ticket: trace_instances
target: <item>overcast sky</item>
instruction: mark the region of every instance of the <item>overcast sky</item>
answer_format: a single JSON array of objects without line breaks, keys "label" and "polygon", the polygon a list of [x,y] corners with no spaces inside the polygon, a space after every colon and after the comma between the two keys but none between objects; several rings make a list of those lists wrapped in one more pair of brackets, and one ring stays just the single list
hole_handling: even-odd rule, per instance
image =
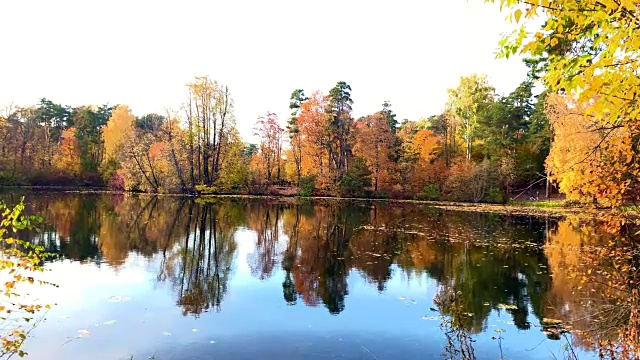
[{"label": "overcast sky", "polygon": [[99,0],[27,0],[0,2],[2,56],[0,62],[0,104],[31,105],[43,97],[68,105],[127,103],[137,115],[152,112],[163,113],[165,107],[177,108],[186,96],[185,84],[197,75],[208,75],[229,87],[235,102],[238,128],[245,137],[250,136],[255,118],[266,111],[274,111],[286,122],[289,97],[294,88],[303,88],[308,94],[317,89],[327,91],[338,81],[345,81],[352,86],[353,110],[356,117],[380,110],[382,101],[389,100],[399,118],[413,120],[442,112],[446,98],[446,89],[457,85],[459,77],[475,72],[487,74],[499,93],[509,93],[524,79],[526,68],[518,59],[496,60],[495,54],[500,34],[513,29],[496,5],[485,4],[483,0],[359,1],[337,0],[310,1],[280,0],[173,1]]}]

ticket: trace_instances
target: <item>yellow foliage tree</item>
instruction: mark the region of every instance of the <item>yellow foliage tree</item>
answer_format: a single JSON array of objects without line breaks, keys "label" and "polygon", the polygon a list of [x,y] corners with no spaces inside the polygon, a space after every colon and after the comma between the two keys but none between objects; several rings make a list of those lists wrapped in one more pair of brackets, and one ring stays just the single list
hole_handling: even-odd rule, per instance
[{"label": "yellow foliage tree", "polygon": [[28,334],[43,320],[38,314],[45,310],[50,309],[50,305],[46,304],[33,303],[29,298],[25,286],[34,285],[54,285],[48,282],[38,279],[38,273],[45,271],[42,261],[51,258],[52,254],[46,253],[44,247],[12,237],[18,230],[33,229],[35,224],[43,221],[39,217],[23,215],[25,205],[22,201],[12,209],[0,200],[0,243],[2,247],[0,254],[0,272],[6,280],[0,294],[4,298],[0,307],[0,321],[2,325],[0,329],[0,358],[7,359],[15,355],[23,357],[27,354],[22,348]]},{"label": "yellow foliage tree", "polygon": [[53,164],[56,169],[62,172],[76,177],[80,172],[81,168],[80,158],[81,152],[80,144],[76,136],[76,128],[70,128],[62,131],[60,144],[58,150],[55,154],[53,160]]},{"label": "yellow foliage tree", "polygon": [[[574,95],[584,111],[582,127],[599,133],[605,131],[605,141],[591,143],[593,148],[602,148],[602,144],[615,144],[609,161],[623,160],[613,166],[612,182],[606,185],[617,189],[612,192],[598,190],[590,192],[600,201],[619,205],[627,199],[637,199],[638,179],[640,175],[640,148],[636,145],[640,139],[640,38],[640,3],[636,0],[603,1],[597,0],[531,0],[524,2],[516,0],[500,0],[501,7],[508,9],[510,18],[522,24],[520,29],[501,41],[501,55],[506,57],[518,53],[532,56],[540,60],[544,71],[543,79],[548,89]],[[544,20],[538,31],[532,33],[525,30],[536,18]],[[576,185],[589,186],[594,176],[576,180]],[[623,139],[609,139],[618,133],[620,128],[624,128]],[[594,156],[600,150],[593,150]],[[593,161],[599,163],[602,158]],[[595,172],[601,169],[591,168]]]},{"label": "yellow foliage tree", "polygon": [[102,136],[105,149],[105,160],[116,159],[124,143],[131,135],[134,131],[136,118],[131,112],[128,106],[124,105],[119,105],[113,112],[102,132]]},{"label": "yellow foliage tree", "polygon": [[597,201],[609,205],[620,205],[626,198],[639,192],[638,181],[630,178],[630,171],[639,171],[635,163],[631,133],[627,127],[602,128],[601,124],[587,113],[587,105],[575,102],[566,97],[551,94],[547,102],[547,111],[554,135],[546,165],[559,185],[561,191],[566,194],[568,199],[583,201]]}]

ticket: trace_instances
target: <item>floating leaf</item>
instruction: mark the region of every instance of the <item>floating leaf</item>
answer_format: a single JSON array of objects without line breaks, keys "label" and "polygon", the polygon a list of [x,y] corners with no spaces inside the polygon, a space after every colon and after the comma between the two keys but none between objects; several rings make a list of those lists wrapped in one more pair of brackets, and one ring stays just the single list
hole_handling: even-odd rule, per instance
[{"label": "floating leaf", "polygon": [[116,296],[109,296],[108,298],[107,296],[107,301],[110,302],[124,302],[130,300],[130,297]]}]

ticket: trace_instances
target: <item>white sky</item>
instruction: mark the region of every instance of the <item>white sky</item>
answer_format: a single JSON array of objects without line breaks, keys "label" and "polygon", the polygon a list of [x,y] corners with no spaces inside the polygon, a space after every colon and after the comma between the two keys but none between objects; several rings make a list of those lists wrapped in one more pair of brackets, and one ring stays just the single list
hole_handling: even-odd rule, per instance
[{"label": "white sky", "polygon": [[238,129],[248,139],[256,117],[267,111],[277,112],[283,124],[288,116],[289,96],[294,89],[303,88],[308,94],[317,89],[328,91],[338,80],[351,84],[355,117],[378,111],[383,100],[389,100],[399,119],[413,120],[442,112],[446,98],[446,89],[457,85],[459,77],[473,72],[486,73],[499,93],[509,93],[524,79],[526,68],[519,59],[495,60],[495,53],[500,34],[513,29],[495,4],[485,4],[483,0],[360,1],[336,0],[311,1],[281,0],[172,1],[100,0],[2,0],[0,4],[0,36],[2,47],[0,66],[0,104],[31,105],[43,97],[68,105],[115,103],[128,104],[137,115],[152,112],[164,113],[164,107],[177,108],[186,96],[184,85],[197,75],[208,75],[229,87],[235,101]]}]

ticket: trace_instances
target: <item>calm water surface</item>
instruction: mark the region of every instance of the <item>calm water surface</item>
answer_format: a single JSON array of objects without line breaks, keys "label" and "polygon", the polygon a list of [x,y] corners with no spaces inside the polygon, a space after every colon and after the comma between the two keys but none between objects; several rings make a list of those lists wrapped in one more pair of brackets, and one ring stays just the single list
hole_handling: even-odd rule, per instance
[{"label": "calm water surface", "polygon": [[[41,234],[24,234],[61,257],[46,266],[52,271],[45,274],[60,288],[38,288],[38,296],[59,304],[47,313],[47,320],[34,331],[27,347],[31,359],[185,359],[418,359],[461,358],[470,352],[480,359],[547,359],[566,356],[569,341],[582,360],[594,355],[581,346],[579,338],[543,332],[542,318],[564,318],[580,311],[571,300],[571,289],[563,273],[567,256],[562,243],[579,236],[579,230],[552,219],[437,210],[423,205],[328,201],[291,204],[273,201],[226,198],[205,204],[189,198],[97,194],[33,193],[26,196],[29,212],[43,215],[47,224]],[[17,201],[19,196],[4,194],[3,198]]]}]

